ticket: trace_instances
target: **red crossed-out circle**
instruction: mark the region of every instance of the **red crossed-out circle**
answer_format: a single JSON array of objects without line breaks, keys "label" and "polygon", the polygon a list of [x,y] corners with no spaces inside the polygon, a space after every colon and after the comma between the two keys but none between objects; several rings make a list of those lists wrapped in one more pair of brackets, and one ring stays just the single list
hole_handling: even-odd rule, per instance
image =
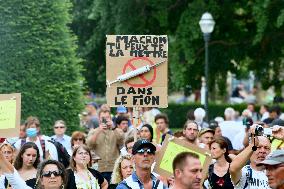
[{"label": "red crossed-out circle", "polygon": [[[139,75],[138,77],[141,79],[142,83],[131,83],[128,79],[126,82],[129,86],[136,87],[146,87],[150,85],[155,81],[156,77],[156,67],[153,68],[154,73],[151,79],[150,80],[146,78],[145,77],[143,74]],[[122,74],[124,74],[126,73],[126,69],[129,67],[132,71],[137,69],[139,69],[134,66],[134,62],[138,60],[143,60],[148,62],[152,65],[154,65],[154,61],[153,63],[149,58],[145,57],[136,57],[127,61],[123,68]]]}]

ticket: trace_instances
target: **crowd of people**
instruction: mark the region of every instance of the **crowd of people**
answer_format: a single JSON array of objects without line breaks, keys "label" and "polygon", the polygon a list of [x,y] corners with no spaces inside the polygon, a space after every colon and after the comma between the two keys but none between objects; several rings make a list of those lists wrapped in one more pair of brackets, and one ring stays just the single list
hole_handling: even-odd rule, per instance
[{"label": "crowd of people", "polygon": [[[187,120],[184,124],[182,129],[174,131],[170,128],[178,128],[174,123],[170,123],[168,117],[155,108],[144,108],[140,110],[140,119],[137,126],[132,124],[133,110],[121,106],[117,107],[115,115],[112,114],[109,106],[105,104],[100,106],[93,102],[87,104],[85,110],[82,114],[80,124],[83,131],[74,131],[71,136],[66,135],[68,125],[62,120],[56,120],[53,126],[54,135],[50,137],[41,133],[40,120],[36,117],[31,116],[26,119],[20,130],[17,138],[7,139],[0,145],[0,189],[12,188],[17,189],[43,188],[54,189],[64,188],[79,189],[114,189],[163,189],[167,188],[178,189],[188,189],[211,188],[215,189],[246,188],[252,189],[261,188],[284,189],[284,117],[279,106],[262,106],[259,113],[255,111],[254,104],[248,104],[247,108],[240,115],[232,108],[228,107],[224,112],[224,116],[220,116],[206,123],[204,109],[198,108],[187,114]],[[188,144],[204,150],[211,154],[212,161],[209,167],[203,167],[198,154],[191,152],[181,152],[174,159],[171,167],[173,175],[169,177],[157,174],[153,170],[157,157],[166,139],[166,135],[172,135]],[[204,169],[207,174],[204,178]]]}]

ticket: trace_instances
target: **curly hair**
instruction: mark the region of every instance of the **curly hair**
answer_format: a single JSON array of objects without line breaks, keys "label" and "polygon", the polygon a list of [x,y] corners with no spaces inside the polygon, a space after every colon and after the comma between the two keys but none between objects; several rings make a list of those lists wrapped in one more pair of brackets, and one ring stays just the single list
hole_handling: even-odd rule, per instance
[{"label": "curly hair", "polygon": [[123,179],[121,171],[121,163],[124,159],[129,160],[131,160],[132,156],[129,154],[125,154],[127,155],[121,155],[116,159],[113,171],[111,178],[111,184],[116,184],[120,183]]}]

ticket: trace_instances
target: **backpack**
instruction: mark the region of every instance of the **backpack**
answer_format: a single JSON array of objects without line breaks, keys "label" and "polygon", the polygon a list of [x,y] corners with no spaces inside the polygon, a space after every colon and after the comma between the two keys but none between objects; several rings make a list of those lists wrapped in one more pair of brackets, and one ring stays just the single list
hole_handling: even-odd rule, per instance
[{"label": "backpack", "polygon": [[69,168],[70,160],[70,156],[67,151],[65,147],[59,142],[58,142],[53,139],[47,141],[51,143],[56,147],[58,156],[58,161],[64,165],[66,169],[68,166]]}]

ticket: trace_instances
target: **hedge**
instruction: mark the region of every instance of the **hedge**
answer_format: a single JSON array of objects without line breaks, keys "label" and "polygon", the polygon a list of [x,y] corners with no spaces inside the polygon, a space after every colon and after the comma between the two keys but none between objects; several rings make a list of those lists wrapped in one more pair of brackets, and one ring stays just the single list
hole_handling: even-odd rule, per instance
[{"label": "hedge", "polygon": [[76,52],[75,37],[70,32],[69,26],[71,19],[69,12],[72,4],[68,1],[56,0],[5,0],[0,2],[0,87],[0,94],[18,92],[22,94],[22,120],[25,120],[30,115],[39,117],[41,124],[41,131],[46,134],[51,134],[53,125],[55,120],[61,119],[65,120],[69,129],[69,133],[78,128],[79,124],[79,119],[78,114],[83,107],[81,90],[81,68],[80,61],[76,56]]}]

